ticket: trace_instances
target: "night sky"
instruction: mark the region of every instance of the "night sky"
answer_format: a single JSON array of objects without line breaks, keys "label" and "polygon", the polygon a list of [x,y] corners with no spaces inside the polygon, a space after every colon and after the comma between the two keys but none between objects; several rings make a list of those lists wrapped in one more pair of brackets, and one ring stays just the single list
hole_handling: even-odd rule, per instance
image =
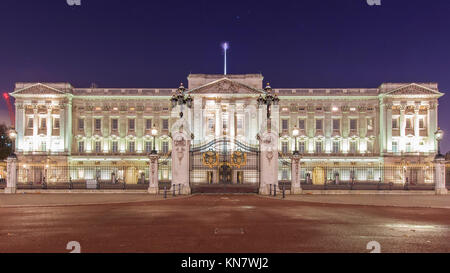
[{"label": "night sky", "polygon": [[[176,88],[191,73],[223,73],[223,55],[219,44],[229,40],[228,69],[229,74],[248,73],[261,73],[273,88],[302,87],[306,88],[377,87],[383,82],[438,82],[441,92],[450,93],[450,0],[381,0],[381,6],[369,6],[366,0],[356,0],[228,1],[203,0],[199,1],[157,1],[81,0],[81,6],[69,6],[65,0],[0,0],[0,91],[12,92],[15,82],[25,81],[38,82],[68,82],[77,87],[87,87],[94,82],[100,87],[165,87]],[[450,151],[450,94],[440,99],[440,126],[448,133],[442,145],[442,151]],[[0,104],[0,121],[9,121],[6,105],[3,99]]]}]

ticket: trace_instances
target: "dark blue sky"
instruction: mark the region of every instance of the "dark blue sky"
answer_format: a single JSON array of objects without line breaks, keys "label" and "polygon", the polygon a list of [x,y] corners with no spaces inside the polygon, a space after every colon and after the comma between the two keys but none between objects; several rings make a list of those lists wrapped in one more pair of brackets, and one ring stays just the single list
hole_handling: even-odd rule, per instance
[{"label": "dark blue sky", "polygon": [[[101,87],[176,87],[190,73],[223,73],[223,63],[220,42],[230,41],[228,73],[262,73],[274,88],[285,87],[377,87],[383,82],[438,82],[443,93],[450,89],[450,0],[381,0],[382,6],[369,6],[365,0],[251,1],[217,1],[211,0],[157,1],[81,0],[81,7],[71,7],[63,0],[1,0],[0,5],[0,91],[11,91],[16,81],[67,81],[78,87],[88,87],[93,81]],[[440,100],[440,126],[449,134],[443,144],[443,150],[450,151],[450,94]],[[3,100],[0,104],[0,120],[7,120],[6,106]]]}]

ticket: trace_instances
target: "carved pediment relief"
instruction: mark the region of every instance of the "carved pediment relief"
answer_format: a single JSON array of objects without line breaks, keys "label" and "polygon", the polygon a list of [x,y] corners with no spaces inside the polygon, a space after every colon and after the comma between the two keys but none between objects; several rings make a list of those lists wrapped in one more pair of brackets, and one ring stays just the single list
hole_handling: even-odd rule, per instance
[{"label": "carved pediment relief", "polygon": [[205,94],[209,93],[218,94],[249,94],[262,93],[262,91],[251,87],[241,83],[227,79],[226,77],[222,79],[218,80],[199,87],[193,89],[188,91],[189,93],[200,94]]},{"label": "carved pediment relief", "polygon": [[61,95],[65,94],[65,92],[40,83],[18,90],[14,91],[12,95],[19,95],[17,94],[23,95],[27,94],[28,95]]},{"label": "carved pediment relief", "polygon": [[443,94],[439,92],[422,86],[417,84],[411,84],[393,90],[387,93],[387,95],[395,96],[398,95],[441,95]]}]

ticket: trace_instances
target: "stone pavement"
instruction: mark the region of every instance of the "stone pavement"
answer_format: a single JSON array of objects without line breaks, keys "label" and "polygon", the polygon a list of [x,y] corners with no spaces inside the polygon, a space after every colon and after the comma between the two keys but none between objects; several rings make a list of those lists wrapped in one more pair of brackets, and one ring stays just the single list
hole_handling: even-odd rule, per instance
[{"label": "stone pavement", "polygon": [[[24,193],[20,194],[0,194],[0,208],[13,207],[57,206],[91,205],[96,204],[136,203],[160,200],[164,200],[163,194],[157,195],[153,195],[146,193],[124,193],[120,194],[114,193],[76,193],[78,194],[68,193]],[[167,199],[173,199],[172,194],[167,194]],[[181,198],[177,196],[176,198]]]},{"label": "stone pavement", "polygon": [[[145,193],[130,193],[126,194],[108,193],[79,193],[75,194],[71,193],[28,193],[24,194],[18,194],[12,195],[4,194],[0,194],[0,207],[6,208],[7,207],[64,206],[103,204],[135,203],[162,200],[164,199],[163,195],[153,195]],[[361,205],[366,206],[382,206],[405,207],[438,208],[443,208],[450,209],[450,195],[420,195],[408,194],[372,195],[368,194],[362,195],[311,195],[305,194],[303,195],[286,195],[286,200],[316,203],[331,204]],[[166,199],[173,199],[172,195],[168,194]],[[174,198],[185,198],[189,196],[178,196]],[[262,198],[274,198],[267,196],[259,196]],[[281,194],[275,198],[281,200]]]},{"label": "stone pavement", "polygon": [[[286,200],[316,203],[337,204],[373,206],[385,206],[402,207],[439,208],[443,208],[450,209],[450,195],[431,195],[397,194],[382,195],[378,194],[350,195],[312,195],[304,194],[302,195],[286,195],[285,201]],[[279,194],[276,198],[282,198]]]}]

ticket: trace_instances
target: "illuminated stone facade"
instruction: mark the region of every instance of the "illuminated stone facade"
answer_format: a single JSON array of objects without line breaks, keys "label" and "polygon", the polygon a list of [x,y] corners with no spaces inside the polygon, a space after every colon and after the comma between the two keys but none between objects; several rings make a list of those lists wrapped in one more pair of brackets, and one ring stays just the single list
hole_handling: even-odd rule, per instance
[{"label": "illuminated stone facade", "polygon": [[[73,165],[94,162],[98,164],[135,164],[148,162],[153,143],[152,128],[157,127],[156,149],[162,157],[170,158],[172,147],[171,128],[178,119],[179,111],[183,111],[193,137],[192,144],[203,143],[224,136],[248,143],[257,143],[257,135],[266,127],[266,106],[258,106],[256,99],[265,92],[262,74],[225,75],[190,74],[188,78],[187,91],[193,99],[193,108],[171,108],[170,98],[179,88],[78,88],[66,83],[17,83],[14,92],[10,94],[15,97],[17,138],[16,151],[20,164],[60,164]],[[407,161],[412,164],[432,162],[437,149],[434,133],[438,126],[438,98],[442,96],[436,83],[385,83],[376,88],[275,88],[271,91],[281,99],[278,106],[272,106],[271,128],[279,134],[278,146],[280,158],[289,157],[296,146],[292,134],[294,127],[300,129],[297,146],[303,162],[345,162],[379,164],[392,164]],[[171,172],[161,173],[159,179],[170,180]]]}]

